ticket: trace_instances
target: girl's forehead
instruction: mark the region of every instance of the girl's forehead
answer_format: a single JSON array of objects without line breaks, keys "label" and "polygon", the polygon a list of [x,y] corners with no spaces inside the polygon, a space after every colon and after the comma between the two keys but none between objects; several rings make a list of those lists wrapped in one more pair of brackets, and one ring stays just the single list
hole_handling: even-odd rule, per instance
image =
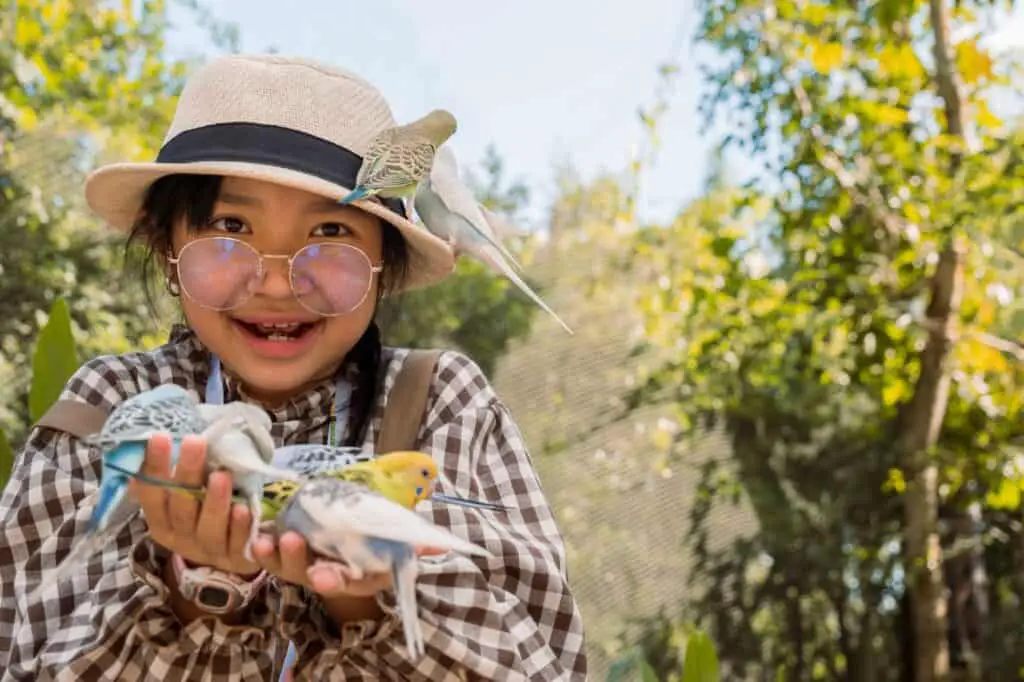
[{"label": "girl's forehead", "polygon": [[304,190],[267,181],[247,178],[227,177],[222,182],[218,198],[219,202],[261,206],[285,203],[297,206],[304,206],[340,209],[345,209],[333,199]]},{"label": "girl's forehead", "polygon": [[377,224],[376,218],[354,206],[339,205],[335,199],[288,186],[255,179],[226,177],[221,185],[216,204],[219,211],[238,211],[257,222],[270,222],[276,225],[286,224],[298,218],[303,223],[307,218],[319,221],[341,221],[351,228],[368,229]]}]

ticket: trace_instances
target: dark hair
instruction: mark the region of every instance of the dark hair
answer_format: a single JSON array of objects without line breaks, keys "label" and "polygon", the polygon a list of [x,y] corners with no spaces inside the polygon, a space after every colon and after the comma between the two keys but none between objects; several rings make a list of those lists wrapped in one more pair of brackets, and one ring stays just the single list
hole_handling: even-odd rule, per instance
[{"label": "dark hair", "polygon": [[[163,258],[170,253],[173,226],[184,216],[190,229],[206,224],[210,218],[221,187],[222,178],[218,176],[175,174],[156,180],[147,191],[140,217],[130,231],[125,252],[126,262],[138,258],[137,267],[146,287],[147,296],[152,305],[152,286]],[[382,349],[380,330],[375,320],[371,320],[370,325],[343,360],[354,374],[354,387],[346,445],[357,446],[362,444],[369,426],[379,387],[379,373]],[[394,226],[381,220],[384,269],[381,279],[380,293],[384,293],[400,285],[406,276],[409,264],[409,253],[405,240]]]}]

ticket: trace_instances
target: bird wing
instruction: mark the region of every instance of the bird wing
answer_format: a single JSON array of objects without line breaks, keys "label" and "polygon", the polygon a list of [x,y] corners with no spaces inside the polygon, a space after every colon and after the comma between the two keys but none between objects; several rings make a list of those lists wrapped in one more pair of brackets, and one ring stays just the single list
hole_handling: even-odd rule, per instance
[{"label": "bird wing", "polygon": [[302,473],[307,475],[318,474],[343,468],[358,462],[372,460],[373,453],[364,451],[357,447],[347,447],[318,444],[296,444],[276,448],[273,460],[274,465]]},{"label": "bird wing", "polygon": [[175,435],[198,433],[205,428],[205,424],[197,408],[197,404],[185,390],[175,384],[167,384],[136,395],[122,403],[111,413],[100,432],[100,437],[123,439],[143,439],[156,432],[168,432]]},{"label": "bird wing", "polygon": [[391,128],[383,131],[376,136],[370,143],[366,153],[363,156],[363,161],[357,174],[356,181],[356,186],[363,186],[367,184],[367,178],[377,170],[378,166],[382,164],[389,149],[392,146],[396,128]]},{"label": "bird wing", "polygon": [[449,211],[464,220],[472,231],[472,235],[477,241],[488,243],[519,267],[518,262],[508,254],[507,250],[499,241],[486,217],[485,209],[459,177],[456,159],[453,150],[443,145],[437,152],[433,170],[430,175],[430,188],[437,196]]},{"label": "bird wing", "polygon": [[425,141],[418,141],[411,144],[397,144],[389,149],[382,158],[382,161],[366,173],[365,184],[376,189],[395,189],[414,185],[429,173],[433,164],[435,149],[433,145]]},{"label": "bird wing", "polygon": [[292,502],[299,505],[307,514],[330,532],[354,532],[367,536],[409,544],[413,546],[429,547],[485,556],[490,556],[486,550],[456,536],[444,529],[434,525],[415,512],[390,501],[381,495],[370,491],[361,486],[334,479],[310,481],[297,492]]}]

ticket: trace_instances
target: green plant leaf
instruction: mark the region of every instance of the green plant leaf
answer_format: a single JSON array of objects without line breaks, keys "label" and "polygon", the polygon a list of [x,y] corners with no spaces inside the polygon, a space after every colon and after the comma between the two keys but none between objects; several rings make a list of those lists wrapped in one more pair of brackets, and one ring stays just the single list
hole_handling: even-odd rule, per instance
[{"label": "green plant leaf", "polygon": [[34,422],[41,418],[46,411],[59,397],[68,380],[79,366],[69,310],[66,301],[59,297],[52,305],[47,322],[40,331],[37,341],[32,363],[33,374],[29,398],[30,419]]},{"label": "green plant leaf", "polygon": [[0,491],[5,487],[13,470],[14,462],[14,452],[3,430],[0,430]]},{"label": "green plant leaf", "polygon": [[658,676],[653,668],[646,660],[641,657],[638,657],[638,665],[640,670],[641,682],[659,682]]},{"label": "green plant leaf", "polygon": [[688,639],[686,650],[682,682],[720,682],[719,662],[715,645],[709,636],[705,633],[697,631]]}]

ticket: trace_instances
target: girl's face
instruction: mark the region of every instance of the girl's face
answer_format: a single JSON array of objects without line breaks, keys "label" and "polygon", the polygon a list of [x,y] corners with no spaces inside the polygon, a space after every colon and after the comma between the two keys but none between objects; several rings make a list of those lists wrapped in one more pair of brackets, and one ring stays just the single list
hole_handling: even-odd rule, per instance
[{"label": "girl's face", "polygon": [[[333,374],[369,325],[374,313],[380,276],[370,268],[381,265],[382,235],[378,219],[360,210],[311,193],[258,180],[225,177],[208,225],[189,228],[183,218],[173,227],[172,246],[182,272],[181,306],[191,328],[210,351],[215,353],[254,398],[270,404],[281,403],[300,390]],[[264,256],[262,277],[258,277],[251,251],[236,242],[220,241],[193,245],[183,254],[184,246],[207,237],[231,237],[247,244]],[[295,274],[290,279],[287,259],[267,256],[292,256],[309,244],[318,245],[294,258]],[[317,313],[328,308],[346,309],[354,305],[352,311],[332,317]],[[293,280],[303,302],[293,293]],[[355,247],[357,251],[327,244]]]}]

